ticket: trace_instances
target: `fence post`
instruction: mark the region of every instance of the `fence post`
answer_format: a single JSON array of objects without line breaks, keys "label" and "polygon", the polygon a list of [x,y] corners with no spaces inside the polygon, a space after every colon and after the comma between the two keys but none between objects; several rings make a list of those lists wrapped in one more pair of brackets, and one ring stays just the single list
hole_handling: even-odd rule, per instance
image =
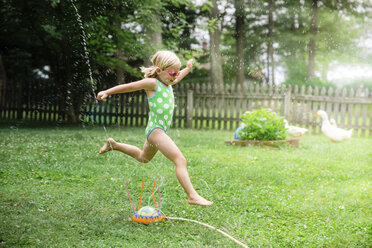
[{"label": "fence post", "polygon": [[187,128],[192,128],[193,110],[193,91],[192,89],[188,89],[187,94],[187,108],[186,112],[187,124]]},{"label": "fence post", "polygon": [[[21,83],[18,83],[17,96],[18,103],[17,110],[17,120],[22,120],[23,118],[23,94],[22,87]],[[41,117],[41,114],[40,115]]]},{"label": "fence post", "polygon": [[289,120],[290,111],[291,97],[291,86],[290,84],[286,91],[284,97],[284,115],[287,120]]}]

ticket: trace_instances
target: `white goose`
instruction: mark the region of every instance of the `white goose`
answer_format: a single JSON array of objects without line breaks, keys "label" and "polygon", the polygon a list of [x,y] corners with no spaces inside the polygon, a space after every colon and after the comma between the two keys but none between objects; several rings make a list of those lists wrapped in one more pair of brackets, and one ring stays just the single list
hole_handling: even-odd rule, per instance
[{"label": "white goose", "polygon": [[291,135],[296,137],[300,137],[307,132],[308,132],[308,129],[300,127],[288,125],[288,121],[286,119],[284,120],[285,126],[286,130],[287,128],[286,132]]},{"label": "white goose", "polygon": [[326,135],[329,139],[330,138],[332,142],[337,141],[342,141],[348,139],[350,139],[352,135],[352,129],[348,130],[345,130],[332,125],[331,125],[329,119],[328,121],[328,116],[326,112],[322,110],[320,110],[313,116],[320,116],[322,119],[322,123],[321,130],[325,136]]},{"label": "white goose", "polygon": [[337,125],[335,119],[331,118],[329,121],[329,122],[332,126],[337,127]]}]

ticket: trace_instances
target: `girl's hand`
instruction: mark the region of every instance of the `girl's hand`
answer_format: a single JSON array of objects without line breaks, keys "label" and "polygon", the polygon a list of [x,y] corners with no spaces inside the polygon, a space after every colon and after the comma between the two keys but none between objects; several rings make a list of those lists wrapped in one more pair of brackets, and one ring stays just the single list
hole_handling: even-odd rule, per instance
[{"label": "girl's hand", "polygon": [[194,61],[195,60],[192,59],[188,60],[187,64],[187,68],[191,70],[194,65]]},{"label": "girl's hand", "polygon": [[108,95],[106,91],[102,91],[98,93],[97,96],[97,100],[98,100],[102,101],[108,97]]}]

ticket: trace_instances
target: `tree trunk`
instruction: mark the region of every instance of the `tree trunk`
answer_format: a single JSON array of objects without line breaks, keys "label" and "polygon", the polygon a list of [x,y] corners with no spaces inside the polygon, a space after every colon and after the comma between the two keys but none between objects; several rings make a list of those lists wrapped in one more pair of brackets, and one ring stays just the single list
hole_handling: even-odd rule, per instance
[{"label": "tree trunk", "polygon": [[235,0],[235,5],[236,13],[235,11],[236,25],[236,31],[235,36],[236,34],[237,58],[237,67],[236,82],[236,86],[240,85],[241,86],[243,85],[244,77],[244,52],[243,48],[244,26],[244,0]]},{"label": "tree trunk", "polygon": [[[58,80],[61,85],[65,85],[64,90],[64,103],[60,104],[63,106],[63,114],[61,110],[61,114],[63,115],[67,114],[68,123],[72,123],[74,124],[78,123],[78,114],[77,116],[74,106],[74,100],[73,91],[74,93],[72,82],[73,84],[73,76],[71,56],[72,52],[72,44],[69,43],[69,38],[65,34],[59,42],[61,53],[62,66],[59,67],[58,74],[59,75]],[[57,29],[62,31],[63,29],[64,11],[61,5],[57,5],[56,13],[57,13],[58,22]]]},{"label": "tree trunk", "polygon": [[[146,30],[146,34],[149,39],[149,41],[154,49],[155,50],[160,49],[162,45],[162,24],[160,16],[157,12],[152,18],[152,25],[149,25]],[[152,54],[155,51],[151,51],[147,58],[145,60],[143,65],[147,67],[152,65],[152,64],[149,58]]]},{"label": "tree trunk", "polygon": [[315,37],[317,33],[317,26],[318,12],[317,14],[318,8],[318,0],[313,0],[312,3],[312,13],[310,31],[311,36],[310,37],[309,46],[309,50],[308,69],[308,79],[310,80],[314,78],[315,74],[315,58],[316,46]]},{"label": "tree trunk", "polygon": [[[126,83],[125,82],[125,78],[124,71],[122,68],[118,68],[116,71],[116,83],[117,85],[122,84]],[[118,47],[118,52],[117,50],[116,55],[117,59],[122,60],[123,60],[124,56],[123,52],[120,47],[119,49]]]},{"label": "tree trunk", "polygon": [[23,84],[20,82],[15,82],[17,86],[17,116],[17,120],[22,120],[23,118]]},{"label": "tree trunk", "polygon": [[154,27],[151,31],[151,40],[155,47],[158,48],[162,45],[162,24],[161,19],[159,14],[158,13],[153,16],[153,19]]},{"label": "tree trunk", "polygon": [[73,79],[70,56],[70,51],[68,42],[65,37],[63,37],[61,43],[62,41],[61,47],[62,45],[62,53],[64,64],[64,80],[66,80],[67,86],[66,95],[67,115],[68,123],[70,123],[74,124],[78,123],[78,117],[77,117],[73,103],[73,84],[72,86]]},{"label": "tree trunk", "polygon": [[[116,83],[117,85],[126,83],[125,82],[124,71],[122,68],[117,68],[116,71]],[[119,40],[117,40],[117,47],[116,58],[121,61],[125,60],[124,59],[124,54]],[[119,30],[120,28],[121,30],[121,23],[119,20],[116,24]]]},{"label": "tree trunk", "polygon": [[[223,86],[223,77],[222,66],[221,62],[222,62],[219,44],[220,42],[220,30],[218,26],[218,24],[215,25],[217,25],[213,30],[209,27],[210,41],[210,58],[211,62],[210,77],[211,82],[216,92],[222,92]],[[212,0],[213,5],[211,9],[210,19],[213,20],[217,20],[218,18],[218,10],[216,0]]]},{"label": "tree trunk", "polygon": [[268,25],[268,84],[271,85],[275,85],[274,65],[274,57],[273,38],[273,30],[274,26],[273,17],[273,7],[274,3],[273,0],[269,0],[269,6]]},{"label": "tree trunk", "polygon": [[6,83],[6,74],[1,55],[0,56],[0,105],[1,107],[5,105],[5,101]]}]

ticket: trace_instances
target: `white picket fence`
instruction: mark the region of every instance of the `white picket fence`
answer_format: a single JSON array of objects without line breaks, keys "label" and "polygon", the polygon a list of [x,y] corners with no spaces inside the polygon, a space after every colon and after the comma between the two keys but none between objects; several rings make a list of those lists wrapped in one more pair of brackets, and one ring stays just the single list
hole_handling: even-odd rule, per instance
[{"label": "white picket fence", "polygon": [[[251,85],[247,88],[226,86],[218,92],[210,85],[181,85],[175,87],[176,96],[179,98],[177,102],[182,106],[186,106],[186,126],[192,128],[211,128],[232,130],[238,127],[241,115],[246,111],[262,108],[269,108],[283,116],[288,120],[291,125],[297,125],[309,128],[312,133],[318,133],[320,125],[320,117],[314,117],[314,115],[320,108],[328,113],[329,118],[334,118],[339,127],[348,129],[353,128],[355,135],[367,136],[372,134],[372,98],[368,89],[362,90],[360,87],[356,92],[352,89],[340,89],[311,87],[291,87],[279,86]],[[179,111],[175,118],[182,119],[183,113]]]},{"label": "white picket fence", "polygon": [[[262,108],[270,108],[286,118],[290,124],[309,128],[311,133],[319,133],[320,118],[312,116],[320,109],[326,111],[330,118],[334,118],[339,128],[354,129],[354,135],[367,136],[372,136],[372,96],[368,89],[362,89],[354,90],[311,87],[295,87],[255,85],[252,84],[248,87],[237,87],[225,85],[223,89],[217,89],[211,84],[187,84],[181,83],[174,86],[176,108],[174,112],[173,127],[182,128],[202,128],[234,130],[239,126],[241,115],[246,111]],[[42,95],[49,96],[50,92],[40,92],[38,85],[34,85],[29,90],[23,91],[24,97],[16,87],[10,87],[2,89],[0,103],[0,116],[2,120],[21,120],[39,122],[67,122],[66,108],[53,98],[44,99]],[[113,95],[108,101],[96,103],[93,98],[81,110],[79,114],[80,120],[99,124],[143,127],[147,125],[148,113],[148,103],[144,91]]]}]

